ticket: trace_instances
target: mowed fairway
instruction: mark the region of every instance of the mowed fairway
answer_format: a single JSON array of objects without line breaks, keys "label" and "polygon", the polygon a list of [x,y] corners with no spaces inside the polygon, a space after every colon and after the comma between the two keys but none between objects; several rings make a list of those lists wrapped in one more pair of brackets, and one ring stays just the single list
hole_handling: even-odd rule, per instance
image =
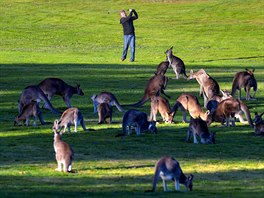
[{"label": "mowed fairway", "polygon": [[[216,145],[193,144],[185,142],[188,123],[182,123],[182,113],[178,111],[175,118],[176,124],[158,124],[158,134],[144,133],[137,137],[134,133],[123,138],[114,136],[121,132],[122,114],[114,107],[113,124],[98,125],[98,115],[93,110],[91,95],[104,91],[110,91],[115,95],[121,104],[129,104],[137,102],[143,96],[145,85],[156,69],[157,65],[166,58],[164,52],[173,45],[173,53],[185,61],[187,76],[192,68],[195,72],[203,67],[219,84],[222,89],[231,89],[234,74],[247,68],[255,68],[255,77],[258,82],[257,100],[245,101],[249,108],[253,119],[255,112],[264,113],[264,12],[264,2],[257,0],[235,1],[225,0],[216,1],[206,0],[189,1],[157,0],[126,1],[58,0],[51,1],[41,0],[0,0],[0,129],[0,197],[147,197],[262,197],[264,193],[264,138],[253,134],[254,129],[248,125],[237,123],[236,127],[225,128],[219,123],[213,123],[208,130],[216,132]],[[54,154],[52,124],[41,126],[38,120],[37,127],[13,126],[14,118],[18,113],[17,102],[22,91],[26,86],[36,84],[48,77],[58,77],[73,86],[78,82],[86,95],[82,96],[74,95],[72,99],[72,106],[79,108],[84,116],[87,127],[95,131],[84,132],[80,126],[77,133],[65,133],[62,137],[75,151],[73,166],[74,173],[62,173],[55,170],[57,166]],[[182,184],[180,192],[175,192],[173,182],[168,182],[171,192],[163,192],[162,181],[159,180],[156,193],[144,193],[151,189],[155,162],[164,155],[174,156],[180,163],[184,173],[194,175],[194,186],[192,192],[187,192]],[[133,64],[128,61],[120,62],[123,42],[122,27],[119,23],[119,14],[117,10],[135,8],[140,18],[134,22],[136,30],[136,60]],[[171,96],[170,103],[172,107],[180,93],[191,93],[196,95],[203,105],[203,99],[198,96],[199,86],[195,80],[187,81],[182,78],[175,80],[173,70],[169,68],[166,75],[170,78],[166,91]],[[55,108],[63,111],[67,108],[60,96],[55,96],[51,101]],[[53,122],[58,116],[42,109],[43,116],[46,121]],[[150,102],[147,102],[140,110],[150,113]],[[244,89],[241,95],[245,98]]]}]

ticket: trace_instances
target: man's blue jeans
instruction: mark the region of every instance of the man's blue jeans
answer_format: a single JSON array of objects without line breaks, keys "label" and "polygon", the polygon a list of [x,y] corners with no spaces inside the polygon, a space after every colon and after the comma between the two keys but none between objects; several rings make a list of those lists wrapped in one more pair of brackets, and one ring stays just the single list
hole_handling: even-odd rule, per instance
[{"label": "man's blue jeans", "polygon": [[130,45],[131,56],[130,61],[134,61],[135,57],[135,35],[124,35],[124,46],[122,56],[122,60],[126,59],[128,48]]}]

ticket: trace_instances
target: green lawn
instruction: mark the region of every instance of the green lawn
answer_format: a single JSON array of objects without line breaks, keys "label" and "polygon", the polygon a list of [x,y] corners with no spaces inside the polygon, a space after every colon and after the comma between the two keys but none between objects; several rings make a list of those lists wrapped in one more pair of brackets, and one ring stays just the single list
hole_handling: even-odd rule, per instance
[{"label": "green lawn", "polygon": [[[245,101],[253,117],[255,112],[264,112],[264,41],[264,2],[257,0],[234,1],[194,0],[187,1],[179,0],[104,1],[78,0],[0,0],[0,118],[0,197],[55,197],[64,196],[87,197],[91,196],[124,197],[262,197],[264,192],[264,154],[263,137],[253,135],[253,129],[238,122],[236,127],[225,128],[214,122],[208,130],[216,132],[216,145],[196,145],[184,142],[188,125],[181,122],[181,112],[177,112],[175,119],[177,124],[158,124],[158,134],[143,133],[138,138],[135,134],[122,138],[115,138],[116,134],[121,133],[122,114],[114,107],[113,124],[97,125],[98,117],[93,111],[90,95],[104,91],[109,91],[115,94],[121,104],[135,103],[142,97],[147,80],[152,76],[158,64],[166,58],[164,53],[169,47],[174,46],[173,52],[185,62],[187,72],[203,68],[217,80],[222,89],[231,89],[234,74],[247,68],[256,68],[255,75],[258,82],[257,100]],[[79,133],[64,134],[62,138],[71,145],[75,152],[75,160],[73,164],[74,173],[67,174],[55,171],[56,165],[53,147],[52,125],[32,127],[13,126],[13,121],[18,112],[17,101],[21,92],[26,86],[38,83],[46,77],[58,77],[73,85],[80,83],[85,94],[83,97],[74,95],[72,99],[72,105],[79,108],[84,115],[87,127],[96,131],[85,132],[79,127]],[[161,179],[155,193],[143,193],[151,187],[155,162],[164,155],[171,155],[179,161],[185,174],[194,174],[194,190],[187,193],[183,185],[180,192],[163,192]],[[122,27],[119,23],[119,13],[115,10],[135,8],[140,16],[134,23],[136,30],[136,61],[132,63],[120,61],[123,41]],[[173,105],[178,96],[184,92],[192,93],[198,96],[199,86],[196,81],[187,81],[181,78],[177,80],[170,79],[166,91],[171,97],[170,104]],[[57,96],[52,99],[52,104],[63,112],[66,107],[61,98]],[[44,119],[52,123],[58,116],[42,109]],[[147,102],[141,110],[149,113],[151,103]],[[175,76],[171,68],[166,75],[171,78]],[[168,186],[173,191],[173,181]]]}]

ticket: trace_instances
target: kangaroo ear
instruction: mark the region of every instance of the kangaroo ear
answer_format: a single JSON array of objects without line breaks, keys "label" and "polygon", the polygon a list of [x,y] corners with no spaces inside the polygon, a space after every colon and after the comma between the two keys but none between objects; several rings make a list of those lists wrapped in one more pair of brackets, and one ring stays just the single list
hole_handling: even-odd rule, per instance
[{"label": "kangaroo ear", "polygon": [[254,73],[255,69],[256,68],[253,68],[252,73]]},{"label": "kangaroo ear", "polygon": [[57,125],[58,123],[58,119],[55,119],[54,124]]},{"label": "kangaroo ear", "polygon": [[173,45],[172,47],[169,49],[173,49]]},{"label": "kangaroo ear", "polygon": [[192,174],[188,176],[188,181],[192,181],[194,177]]},{"label": "kangaroo ear", "polygon": [[210,110],[208,110],[205,112],[207,116],[208,115],[210,114]]}]

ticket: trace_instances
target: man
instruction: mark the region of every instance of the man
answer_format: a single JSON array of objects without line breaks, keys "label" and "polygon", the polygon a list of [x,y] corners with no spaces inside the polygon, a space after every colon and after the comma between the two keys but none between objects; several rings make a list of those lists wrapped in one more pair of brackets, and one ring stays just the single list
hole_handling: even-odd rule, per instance
[{"label": "man", "polygon": [[138,17],[137,12],[133,9],[128,10],[130,11],[129,15],[127,16],[125,11],[124,10],[120,11],[121,18],[120,21],[120,25],[121,23],[123,27],[124,37],[124,46],[121,60],[124,61],[126,58],[129,45],[130,47],[131,55],[130,62],[134,62],[135,58],[135,29],[133,23],[134,20],[138,19]]}]

